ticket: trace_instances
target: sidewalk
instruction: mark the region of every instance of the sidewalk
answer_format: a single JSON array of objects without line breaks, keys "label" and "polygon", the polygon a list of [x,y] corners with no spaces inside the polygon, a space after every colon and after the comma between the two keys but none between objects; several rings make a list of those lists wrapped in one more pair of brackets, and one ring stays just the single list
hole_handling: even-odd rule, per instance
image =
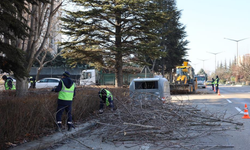
[{"label": "sidewalk", "polygon": [[55,133],[46,137],[41,138],[41,139],[26,143],[13,148],[10,148],[10,150],[40,150],[48,148],[51,146],[55,145],[54,144],[64,140],[70,137],[75,136],[86,130],[87,130],[92,127],[96,124],[95,121],[92,121],[88,122],[78,126],[70,132],[66,131],[62,131],[62,132]]}]

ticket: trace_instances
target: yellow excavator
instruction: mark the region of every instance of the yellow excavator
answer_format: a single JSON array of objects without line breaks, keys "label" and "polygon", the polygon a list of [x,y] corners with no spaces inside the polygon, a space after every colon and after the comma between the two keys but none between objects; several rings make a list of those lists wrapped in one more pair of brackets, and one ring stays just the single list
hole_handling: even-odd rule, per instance
[{"label": "yellow excavator", "polygon": [[176,66],[175,69],[173,78],[171,79],[170,88],[171,93],[192,93],[196,91],[198,87],[197,86],[197,78],[196,80],[195,75],[193,67],[188,64],[188,62],[184,61],[183,64],[183,66]]}]

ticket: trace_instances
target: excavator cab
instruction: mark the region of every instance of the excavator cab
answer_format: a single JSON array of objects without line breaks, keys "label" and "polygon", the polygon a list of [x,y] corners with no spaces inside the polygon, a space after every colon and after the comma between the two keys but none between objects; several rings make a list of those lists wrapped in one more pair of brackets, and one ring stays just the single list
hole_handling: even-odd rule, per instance
[{"label": "excavator cab", "polygon": [[171,91],[183,91],[192,92],[196,90],[197,88],[197,82],[194,76],[194,69],[192,68],[193,67],[187,64],[189,63],[184,61],[183,64],[183,66],[176,66],[175,71],[176,71],[175,75],[175,79],[174,77],[173,82],[170,87]]},{"label": "excavator cab", "polygon": [[190,66],[188,66],[188,63],[184,61],[183,64],[183,66],[177,66],[176,69],[176,73],[177,79],[176,77],[176,82],[178,82],[178,84],[188,84],[186,83],[190,82],[190,74],[192,77],[193,73],[193,69],[192,71],[193,68]]}]

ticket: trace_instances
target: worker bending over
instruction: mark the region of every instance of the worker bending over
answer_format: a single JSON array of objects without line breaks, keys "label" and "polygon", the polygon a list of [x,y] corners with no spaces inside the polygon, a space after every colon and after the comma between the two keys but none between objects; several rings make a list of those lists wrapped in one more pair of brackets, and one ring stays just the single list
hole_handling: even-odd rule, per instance
[{"label": "worker bending over", "polygon": [[106,103],[106,105],[108,108],[109,106],[112,112],[114,109],[113,97],[111,93],[111,92],[106,89],[101,89],[98,94],[101,99],[100,102],[99,113],[102,114],[103,112],[104,103]]},{"label": "worker bending over", "polygon": [[10,77],[5,76],[7,75],[3,75],[2,78],[5,82],[4,84],[5,90],[16,90],[16,88],[14,84],[13,83],[13,79]]}]

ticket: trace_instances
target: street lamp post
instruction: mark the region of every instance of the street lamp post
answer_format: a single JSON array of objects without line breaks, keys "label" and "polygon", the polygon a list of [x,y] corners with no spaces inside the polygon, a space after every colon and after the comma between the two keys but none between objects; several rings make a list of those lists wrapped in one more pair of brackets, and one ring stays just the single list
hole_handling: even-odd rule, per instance
[{"label": "street lamp post", "polygon": [[246,38],[238,40],[226,38],[223,38],[231,41],[237,42],[237,54],[236,61],[236,65],[238,65],[238,42],[242,41],[246,39],[249,39],[247,38]]},{"label": "street lamp post", "polygon": [[193,67],[194,65],[194,70],[196,70],[196,66],[198,63],[193,64],[192,62]]},{"label": "street lamp post", "polygon": [[204,67],[204,61],[209,60],[207,59],[198,59],[202,61],[203,61],[203,69],[205,72]]},{"label": "street lamp post", "polygon": [[223,53],[221,52],[213,53],[211,52],[207,52],[215,55],[215,75],[216,73],[216,55],[220,53]]},{"label": "street lamp post", "polygon": [[[223,38],[231,41],[237,42],[237,54],[236,61],[236,65],[238,65],[238,42],[242,41],[246,39],[249,39],[247,38],[246,38],[238,40],[226,38]],[[235,82],[238,82],[238,70],[237,72]]]},{"label": "street lamp post", "polygon": [[194,69],[196,70],[196,65],[199,63],[194,63],[196,64],[192,64],[194,65]]}]

